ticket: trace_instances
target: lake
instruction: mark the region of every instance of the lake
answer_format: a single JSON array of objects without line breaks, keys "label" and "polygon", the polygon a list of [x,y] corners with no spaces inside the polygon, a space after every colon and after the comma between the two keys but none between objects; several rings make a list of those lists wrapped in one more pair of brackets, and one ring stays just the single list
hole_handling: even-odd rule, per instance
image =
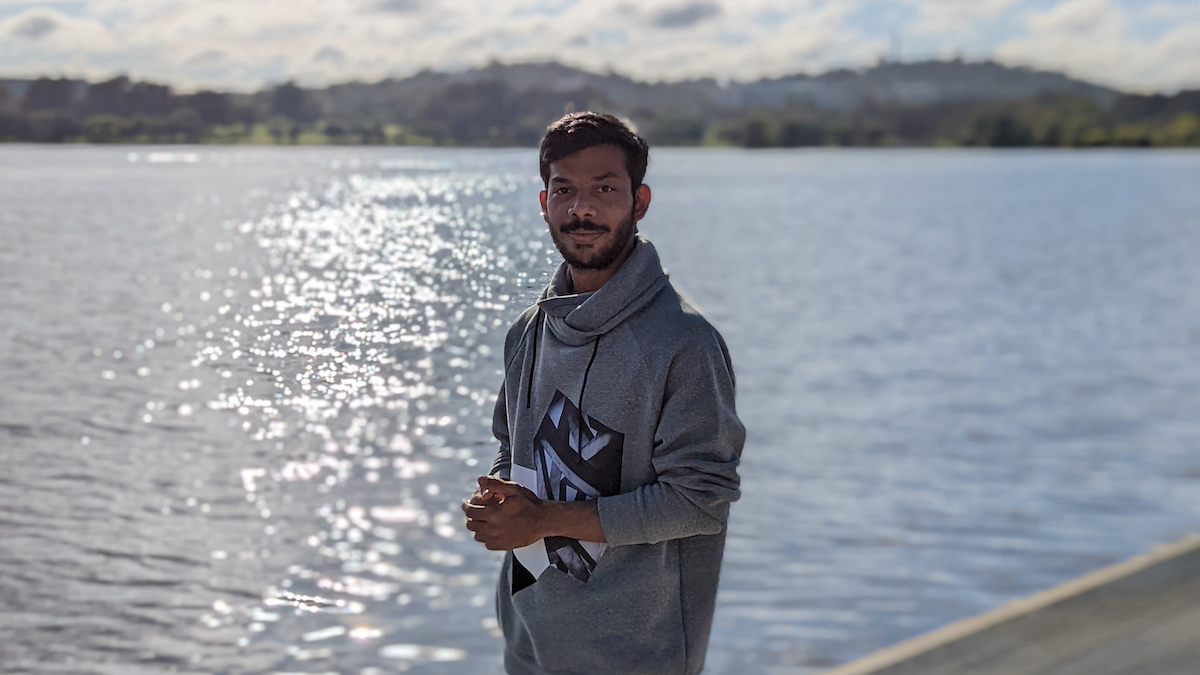
[{"label": "lake", "polygon": [[[495,454],[489,425],[506,326],[538,293],[558,260],[537,210],[536,154],[531,150],[385,148],[59,147],[0,145],[0,484],[0,659],[12,672],[151,673],[501,673],[492,595],[500,558],[469,539],[458,506]],[[674,282],[724,334],[737,369],[739,411],[748,429],[706,673],[809,674],[1200,531],[1200,155],[1196,151],[746,150],[657,149],[647,177],[655,196],[640,230],[654,242]]]}]

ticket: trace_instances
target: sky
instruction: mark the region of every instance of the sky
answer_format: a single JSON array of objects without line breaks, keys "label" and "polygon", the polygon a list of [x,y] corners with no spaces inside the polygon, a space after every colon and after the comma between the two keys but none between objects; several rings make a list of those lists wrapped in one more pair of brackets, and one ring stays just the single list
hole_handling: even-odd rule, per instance
[{"label": "sky", "polygon": [[0,0],[0,77],[67,76],[97,80],[121,74],[170,84],[183,91],[205,88],[246,91],[291,79],[307,86],[407,76],[423,69],[459,70],[495,62],[555,61],[597,72],[614,71],[646,82],[706,77],[741,81],[872,65],[882,58],[905,61],[957,57],[1053,70],[1126,91],[1167,93],[1200,86],[1200,0],[66,0],[58,2]]}]

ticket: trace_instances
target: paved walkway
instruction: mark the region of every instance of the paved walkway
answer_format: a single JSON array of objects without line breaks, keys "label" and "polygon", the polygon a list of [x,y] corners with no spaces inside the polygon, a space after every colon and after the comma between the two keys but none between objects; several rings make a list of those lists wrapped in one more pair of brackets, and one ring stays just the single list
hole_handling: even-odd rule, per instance
[{"label": "paved walkway", "polygon": [[997,610],[953,624],[828,671],[822,675],[1200,675],[1200,538],[1192,538],[1096,572],[1041,593],[1009,603]]}]

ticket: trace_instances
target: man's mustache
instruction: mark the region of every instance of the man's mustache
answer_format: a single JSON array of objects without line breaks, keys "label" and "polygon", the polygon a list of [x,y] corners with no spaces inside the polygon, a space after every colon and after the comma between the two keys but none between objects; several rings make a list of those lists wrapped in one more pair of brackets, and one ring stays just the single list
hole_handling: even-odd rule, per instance
[{"label": "man's mustache", "polygon": [[576,218],[560,227],[560,231],[564,234],[568,234],[578,231],[607,232],[611,229],[588,220],[583,220]]}]

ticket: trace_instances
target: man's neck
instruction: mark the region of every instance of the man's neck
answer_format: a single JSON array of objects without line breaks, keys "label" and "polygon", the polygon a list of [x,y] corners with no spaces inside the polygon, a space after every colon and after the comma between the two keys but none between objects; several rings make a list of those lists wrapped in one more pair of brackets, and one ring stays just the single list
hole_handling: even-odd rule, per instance
[{"label": "man's neck", "polygon": [[568,265],[568,269],[572,292],[577,294],[591,292],[598,290],[616,274],[632,253],[636,245],[636,238],[632,238],[618,257],[609,267],[602,269],[583,269]]}]

